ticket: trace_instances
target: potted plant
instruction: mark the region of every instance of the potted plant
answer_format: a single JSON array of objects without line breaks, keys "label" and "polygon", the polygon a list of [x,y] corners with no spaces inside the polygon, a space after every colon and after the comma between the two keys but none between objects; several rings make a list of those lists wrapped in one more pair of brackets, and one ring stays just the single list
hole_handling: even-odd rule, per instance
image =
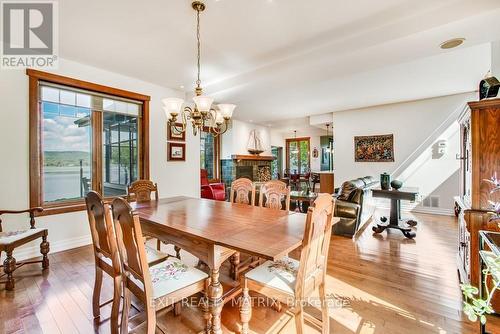
[{"label": "potted plant", "polygon": [[[486,291],[484,299],[480,298],[478,288],[469,284],[463,284],[460,286],[464,296],[463,309],[464,313],[467,315],[469,320],[474,322],[478,320],[484,325],[486,322],[486,314],[490,314],[494,312],[490,304],[495,291],[500,288],[500,257],[492,255],[493,256],[487,256],[483,259],[486,263],[486,269],[483,270],[483,276],[485,281],[490,277],[493,283],[493,288],[490,290],[487,284],[485,284]],[[496,174],[490,179],[482,180],[492,185],[492,189],[490,192],[491,198],[489,201],[492,211],[490,221],[496,221],[500,229],[500,200],[495,198],[496,193],[500,191],[500,181]]]}]

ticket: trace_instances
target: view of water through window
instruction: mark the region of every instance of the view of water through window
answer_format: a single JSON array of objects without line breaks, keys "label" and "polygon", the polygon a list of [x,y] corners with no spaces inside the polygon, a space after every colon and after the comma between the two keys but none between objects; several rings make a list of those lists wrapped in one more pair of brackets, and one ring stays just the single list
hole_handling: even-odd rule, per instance
[{"label": "view of water through window", "polygon": [[92,189],[92,140],[101,140],[92,134],[92,117],[102,118],[102,190],[104,196],[119,196],[126,195],[127,186],[138,178],[138,125],[140,105],[136,103],[122,101],[77,91],[67,90],[49,86],[42,86],[40,102],[43,120],[42,127],[43,171],[43,201],[48,202],[81,199]]},{"label": "view of water through window", "polygon": [[81,198],[89,191],[91,176],[91,146],[90,109],[65,106],[53,103],[42,102],[43,126],[43,177],[44,201],[48,202]]}]

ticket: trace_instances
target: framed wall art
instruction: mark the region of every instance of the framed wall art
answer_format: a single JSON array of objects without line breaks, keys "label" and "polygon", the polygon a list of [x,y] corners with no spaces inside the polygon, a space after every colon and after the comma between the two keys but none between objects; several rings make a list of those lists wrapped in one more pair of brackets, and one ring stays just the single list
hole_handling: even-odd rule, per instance
[{"label": "framed wall art", "polygon": [[[167,123],[166,128],[167,126],[167,140],[170,141],[177,141],[184,142],[185,140],[185,136],[186,132],[178,133]],[[178,123],[175,125],[182,128],[182,124]]]},{"label": "framed wall art", "polygon": [[167,145],[167,160],[170,161],[185,161],[186,159],[186,144],[184,143],[177,143],[169,142]]},{"label": "framed wall art", "polygon": [[355,162],[394,162],[394,137],[392,133],[387,135],[358,136],[354,137],[354,146]]}]

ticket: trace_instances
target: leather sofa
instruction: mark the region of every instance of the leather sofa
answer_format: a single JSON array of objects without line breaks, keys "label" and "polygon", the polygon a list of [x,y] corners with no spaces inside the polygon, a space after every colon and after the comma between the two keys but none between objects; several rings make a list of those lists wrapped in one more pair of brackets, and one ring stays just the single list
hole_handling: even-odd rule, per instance
[{"label": "leather sofa", "polygon": [[339,217],[341,221],[333,226],[333,234],[351,237],[369,221],[373,214],[375,209],[375,205],[371,195],[371,189],[380,184],[377,180],[370,176],[360,178],[344,182],[334,196],[337,200],[336,203],[334,216]]},{"label": "leather sofa", "polygon": [[207,172],[205,169],[201,169],[200,173],[201,185],[201,198],[216,200],[221,201],[225,201],[226,197],[225,187],[224,183],[209,183]]}]

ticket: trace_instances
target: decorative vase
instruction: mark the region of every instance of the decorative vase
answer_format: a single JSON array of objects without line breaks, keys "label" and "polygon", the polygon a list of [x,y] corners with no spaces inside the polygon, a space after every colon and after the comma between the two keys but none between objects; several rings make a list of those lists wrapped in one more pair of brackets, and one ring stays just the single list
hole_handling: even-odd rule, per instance
[{"label": "decorative vase", "polygon": [[398,190],[403,186],[403,182],[398,180],[393,180],[390,184],[393,189]]},{"label": "decorative vase", "polygon": [[380,175],[380,181],[381,189],[385,190],[389,190],[390,188],[391,179],[390,181],[390,175],[386,173],[384,173]]}]

